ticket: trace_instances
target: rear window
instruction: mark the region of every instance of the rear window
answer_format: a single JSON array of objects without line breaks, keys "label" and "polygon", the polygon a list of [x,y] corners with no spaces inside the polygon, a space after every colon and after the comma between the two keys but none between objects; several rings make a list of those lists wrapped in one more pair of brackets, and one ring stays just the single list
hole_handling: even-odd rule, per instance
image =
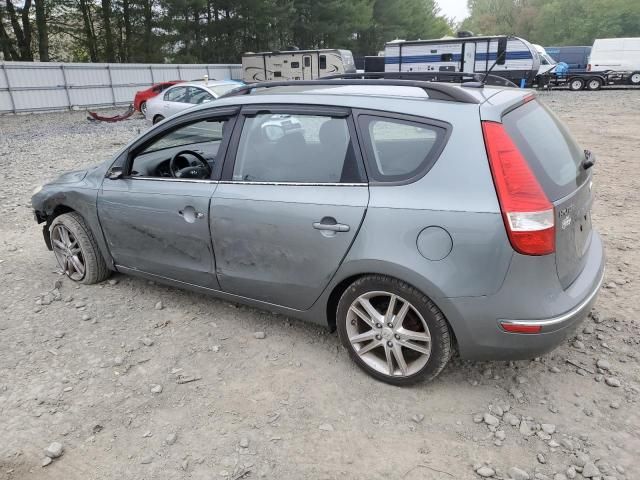
[{"label": "rear window", "polygon": [[585,156],[584,151],[577,145],[564,125],[547,107],[537,101],[531,101],[504,116],[503,123],[508,133],[527,160],[548,197],[552,201],[556,201],[570,194],[583,184],[589,173],[581,167]]}]

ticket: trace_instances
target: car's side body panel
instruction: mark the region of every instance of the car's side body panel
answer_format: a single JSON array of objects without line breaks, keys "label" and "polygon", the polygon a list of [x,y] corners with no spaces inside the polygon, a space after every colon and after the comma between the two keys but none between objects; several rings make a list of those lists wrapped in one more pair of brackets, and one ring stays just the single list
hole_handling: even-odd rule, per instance
[{"label": "car's side body panel", "polygon": [[160,179],[123,178],[115,181],[105,181],[98,197],[98,215],[112,256],[117,266],[123,266],[215,289],[218,285],[215,274],[215,264],[208,223],[210,199],[217,186],[217,182],[201,181],[167,181]]},{"label": "car's side body panel", "polygon": [[[301,310],[308,309],[323,291],[348,251],[357,234],[365,214],[368,196],[367,186],[264,184],[236,183],[230,182],[220,184],[214,196],[211,211],[211,225],[217,261],[217,274],[223,291]],[[331,218],[350,229],[342,233],[315,229],[314,224],[321,222],[324,218]]]}]

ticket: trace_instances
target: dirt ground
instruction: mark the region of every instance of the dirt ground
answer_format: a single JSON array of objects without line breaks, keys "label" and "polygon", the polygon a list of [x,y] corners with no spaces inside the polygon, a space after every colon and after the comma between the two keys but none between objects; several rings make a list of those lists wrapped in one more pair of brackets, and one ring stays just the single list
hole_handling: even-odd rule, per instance
[{"label": "dirt ground", "polygon": [[[5,479],[310,479],[476,479],[483,475],[520,480],[584,478],[634,480],[640,478],[640,159],[640,91],[560,92],[540,94],[566,122],[583,147],[596,152],[594,225],[604,235],[608,257],[606,279],[594,313],[577,335],[552,353],[534,361],[482,363],[453,361],[436,381],[411,388],[395,388],[372,380],[353,365],[336,337],[320,327],[122,275],[96,286],[78,286],[57,274],[54,256],[47,251],[30,207],[31,189],[62,171],[87,166],[108,157],[147,124],[140,118],[116,124],[92,124],[81,112],[0,117],[0,453],[0,478]],[[44,450],[55,441],[63,445],[64,454],[43,468]],[[255,338],[257,331],[266,332],[266,339]]]}]

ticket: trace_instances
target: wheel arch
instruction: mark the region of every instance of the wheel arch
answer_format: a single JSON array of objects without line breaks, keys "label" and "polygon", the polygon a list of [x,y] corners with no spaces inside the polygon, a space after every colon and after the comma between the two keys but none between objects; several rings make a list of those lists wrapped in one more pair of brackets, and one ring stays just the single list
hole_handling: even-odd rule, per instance
[{"label": "wheel arch", "polygon": [[71,213],[75,213],[82,217],[96,241],[102,255],[110,269],[115,270],[115,263],[111,255],[97,215],[96,198],[97,191],[78,190],[77,192],[68,192],[64,195],[52,195],[42,201],[35,202],[34,206],[38,223],[43,224],[43,234],[45,242],[49,250],[51,250],[51,242],[49,229],[53,221],[62,214]]},{"label": "wheel arch", "polygon": [[457,347],[457,341],[455,327],[447,316],[438,299],[443,296],[439,288],[433,283],[416,272],[399,265],[386,262],[372,262],[378,266],[376,268],[368,262],[363,262],[368,268],[363,268],[359,271],[353,271],[354,266],[350,264],[347,270],[339,278],[335,279],[326,297],[325,312],[328,327],[332,332],[336,330],[337,313],[337,309],[339,301],[346,289],[354,282],[360,278],[371,275],[382,275],[405,283],[421,292],[431,300],[442,313],[445,320],[449,327],[453,345]]}]

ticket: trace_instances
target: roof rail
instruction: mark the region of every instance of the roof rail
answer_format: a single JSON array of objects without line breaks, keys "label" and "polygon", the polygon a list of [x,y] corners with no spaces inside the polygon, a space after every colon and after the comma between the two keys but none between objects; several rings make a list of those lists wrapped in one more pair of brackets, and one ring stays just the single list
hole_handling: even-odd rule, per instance
[{"label": "roof rail", "polygon": [[354,77],[355,78],[342,78],[340,75],[335,77],[325,77],[315,80],[268,81],[245,85],[235,89],[221,96],[220,98],[238,95],[249,94],[254,90],[263,88],[266,89],[276,87],[299,86],[347,86],[351,85],[382,86],[397,86],[414,87],[419,88],[426,92],[429,98],[433,99],[458,102],[463,103],[472,103],[479,104],[480,100],[466,91],[456,86],[443,83],[437,83],[430,81],[378,78],[371,79]]},{"label": "roof rail", "polygon": [[[477,87],[481,88],[484,84],[496,86],[511,87],[517,87],[517,85],[508,79],[495,74],[456,72],[444,71],[430,71],[426,72],[376,72],[350,73],[328,76],[322,78],[336,79],[406,79],[436,82],[441,82],[460,83],[466,87]],[[483,82],[486,74],[486,81]]]}]

